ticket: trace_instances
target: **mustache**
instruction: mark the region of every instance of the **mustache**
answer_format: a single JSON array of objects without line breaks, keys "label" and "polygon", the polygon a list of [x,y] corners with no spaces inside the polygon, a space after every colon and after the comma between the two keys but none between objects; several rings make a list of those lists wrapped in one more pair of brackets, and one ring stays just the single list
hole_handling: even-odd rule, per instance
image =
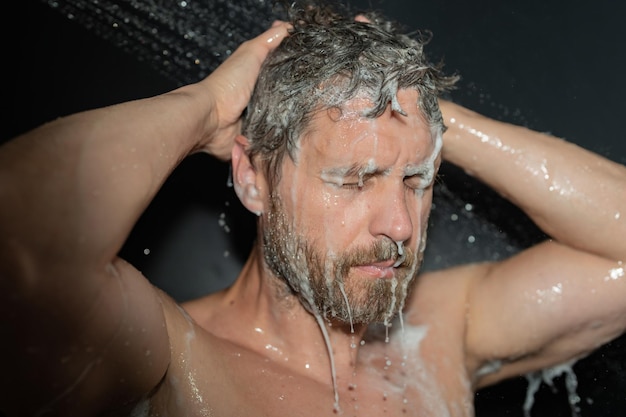
[{"label": "mustache", "polygon": [[356,248],[343,255],[340,261],[342,269],[347,270],[352,267],[384,262],[393,262],[394,267],[403,268],[412,268],[415,261],[414,250],[400,245],[388,238],[382,238],[369,246]]}]

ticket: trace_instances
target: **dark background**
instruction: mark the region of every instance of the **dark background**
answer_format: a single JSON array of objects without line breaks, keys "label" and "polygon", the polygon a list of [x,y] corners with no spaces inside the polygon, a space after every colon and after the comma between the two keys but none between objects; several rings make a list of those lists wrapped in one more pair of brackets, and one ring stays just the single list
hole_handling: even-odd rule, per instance
[{"label": "dark background", "polygon": [[[412,29],[431,29],[434,35],[428,49],[433,60],[443,59],[449,72],[458,72],[462,77],[459,90],[451,94],[454,100],[486,115],[554,134],[622,163],[626,162],[626,142],[622,131],[625,89],[622,77],[626,72],[625,3],[604,0],[593,2],[547,1],[429,1],[390,0],[369,2],[353,1],[354,6],[378,9]],[[3,76],[0,93],[3,103],[0,142],[52,119],[78,111],[162,93],[177,86],[180,81],[167,76],[153,62],[126,51],[38,0],[19,0],[4,6],[1,49]],[[140,268],[152,281],[181,301],[226,285],[233,280],[253,238],[253,218],[242,209],[227,186],[228,167],[204,156],[193,156],[176,170],[135,228],[121,254]],[[432,235],[425,267],[434,268],[479,259],[501,259],[542,237],[517,210],[450,166],[442,167],[442,186],[436,197]],[[626,416],[626,356],[622,337],[575,365],[582,417]],[[522,377],[479,392],[476,398],[477,416],[522,416],[527,381]],[[563,378],[556,378],[554,391],[544,384],[536,397],[532,416],[571,416]],[[461,217],[456,223],[449,220],[452,213]],[[470,245],[467,236],[476,237]]]}]

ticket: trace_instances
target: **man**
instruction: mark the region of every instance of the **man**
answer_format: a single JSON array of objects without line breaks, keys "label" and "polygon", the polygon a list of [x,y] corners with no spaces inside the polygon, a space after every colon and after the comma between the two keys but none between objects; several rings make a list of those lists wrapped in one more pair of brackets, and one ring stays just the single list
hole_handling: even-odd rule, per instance
[{"label": "man", "polygon": [[[2,352],[8,363],[2,377],[0,409],[9,415],[199,415],[360,415],[471,416],[473,391],[510,377],[578,358],[622,333],[626,324],[624,268],[626,222],[620,212],[625,203],[626,168],[563,141],[486,118],[436,97],[455,82],[427,63],[419,43],[400,35],[374,15],[354,21],[324,9],[295,10],[290,35],[282,23],[243,45],[207,79],[161,96],[83,113],[54,121],[7,143],[0,150],[0,190],[3,203],[0,213],[0,257],[2,333],[8,336]],[[116,255],[132,227],[168,175],[184,157],[201,150],[232,161],[235,189],[244,206],[258,215],[259,239],[233,287],[179,306]],[[462,167],[520,206],[552,239],[502,262],[469,265],[417,275],[426,237],[426,227],[436,170],[442,158]],[[242,130],[238,118],[250,100]],[[443,137],[440,105],[448,128]]]}]

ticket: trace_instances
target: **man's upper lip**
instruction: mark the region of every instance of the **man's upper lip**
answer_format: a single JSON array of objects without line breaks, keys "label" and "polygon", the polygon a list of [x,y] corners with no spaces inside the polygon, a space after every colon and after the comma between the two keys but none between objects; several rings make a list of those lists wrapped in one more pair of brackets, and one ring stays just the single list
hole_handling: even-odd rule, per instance
[{"label": "man's upper lip", "polygon": [[396,260],[390,259],[385,261],[375,262],[359,265],[357,266],[366,267],[388,268],[395,266],[394,265],[396,262]]}]

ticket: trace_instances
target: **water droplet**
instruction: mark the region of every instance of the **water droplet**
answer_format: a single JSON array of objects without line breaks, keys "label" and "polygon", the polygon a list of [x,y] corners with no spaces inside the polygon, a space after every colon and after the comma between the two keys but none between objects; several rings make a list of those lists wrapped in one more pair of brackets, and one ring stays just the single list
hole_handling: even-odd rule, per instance
[{"label": "water droplet", "polygon": [[625,273],[625,271],[623,267],[618,267],[609,270],[609,274],[603,279],[606,281],[612,280],[616,280],[622,277],[624,277]]}]

